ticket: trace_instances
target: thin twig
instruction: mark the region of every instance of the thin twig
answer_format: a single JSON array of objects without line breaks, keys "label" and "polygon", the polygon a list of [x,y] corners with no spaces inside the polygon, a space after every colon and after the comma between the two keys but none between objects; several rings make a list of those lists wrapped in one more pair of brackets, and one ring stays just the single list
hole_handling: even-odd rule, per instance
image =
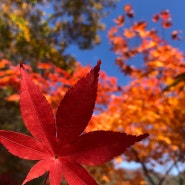
[{"label": "thin twig", "polygon": [[[139,157],[139,156],[138,152],[134,149],[132,147],[132,150],[135,156],[137,161],[142,165],[142,169],[143,169],[145,175],[148,179],[152,185],[156,185],[156,184],[153,180],[151,176],[150,176],[147,168],[145,164]],[[162,185],[165,180],[167,177],[167,176],[174,166],[176,166],[178,161],[179,161],[185,156],[181,155],[173,162],[173,163],[168,169],[165,174],[159,181],[157,185]],[[180,185],[182,185],[182,179],[180,179]]]},{"label": "thin twig", "polygon": [[142,168],[143,170],[145,175],[148,179],[152,185],[156,185],[151,176],[149,175],[148,170],[144,162],[140,160],[142,159],[139,158],[138,152],[134,149],[132,147],[131,151],[132,150],[135,156],[137,161],[140,162],[141,166],[142,164]]},{"label": "thin twig", "polygon": [[178,160],[175,160],[166,172],[164,176],[162,176],[164,177],[160,179],[162,180],[160,180],[158,185],[162,185],[162,184],[166,178],[167,176],[174,166],[176,166],[177,170],[178,169],[177,162],[181,160],[181,159],[185,156],[181,155],[176,159]]}]

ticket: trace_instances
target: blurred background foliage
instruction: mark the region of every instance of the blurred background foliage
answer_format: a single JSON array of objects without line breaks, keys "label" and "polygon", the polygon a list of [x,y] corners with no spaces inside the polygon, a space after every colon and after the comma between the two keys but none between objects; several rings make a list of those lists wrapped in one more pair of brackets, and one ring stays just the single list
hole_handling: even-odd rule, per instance
[{"label": "blurred background foliage", "polygon": [[[136,21],[134,11],[131,5],[124,5],[123,13],[114,20],[115,25],[108,31],[108,38],[112,46],[111,50],[115,53],[116,57],[115,63],[123,74],[130,76],[131,82],[126,86],[118,85],[116,77],[109,77],[105,72],[101,71],[97,100],[95,109],[96,113],[90,122],[87,131],[100,129],[124,131],[133,134],[149,133],[150,137],[147,142],[139,143],[122,156],[111,162],[95,167],[86,167],[95,178],[99,184],[106,185],[184,185],[185,181],[185,172],[178,168],[184,163],[185,139],[185,115],[184,111],[185,89],[185,73],[184,54],[169,44],[160,34],[157,30],[148,28],[146,21]],[[70,46],[75,44],[82,50],[91,49],[100,43],[101,39],[98,33],[106,28],[102,19],[117,6],[121,4],[116,4],[117,0],[80,0],[76,1],[62,0],[27,0],[23,1],[17,0],[1,0],[0,12],[0,128],[21,132],[29,134],[23,124],[19,108],[19,87],[20,77],[17,65],[21,60],[25,63],[34,81],[40,88],[55,111],[60,100],[68,89],[82,76],[89,71],[91,67],[84,67],[75,60],[74,56],[66,51]],[[9,154],[5,148],[0,145],[0,185],[19,185],[23,181],[34,162],[20,159]],[[154,15],[152,21],[157,22],[161,19],[161,29],[167,29],[172,26],[170,11],[165,10]],[[131,170],[123,168],[118,168],[118,164],[124,161],[135,161],[142,167]],[[42,185],[47,174],[27,184],[31,185]],[[134,64],[132,59],[138,55],[143,56],[142,65]],[[171,35],[172,40],[180,40],[179,31],[175,30]],[[155,171],[156,164],[167,168],[161,173]],[[175,176],[170,174],[171,168],[175,168],[180,172]],[[127,20],[131,23],[124,27]],[[171,166],[167,165],[170,160]]]},{"label": "blurred background foliage", "polygon": [[30,63],[32,67],[36,70],[37,61],[45,62],[46,61],[51,61],[58,66],[62,67],[64,69],[71,69],[75,61],[75,58],[65,51],[72,44],[76,44],[81,49],[91,49],[102,41],[98,33],[98,31],[104,30],[105,26],[102,22],[102,18],[106,16],[110,10],[112,10],[115,6],[115,0],[98,0],[100,1],[92,0],[87,1],[85,0],[72,1],[66,0],[61,1],[55,0],[34,0],[36,1],[29,0],[25,1],[15,0],[1,0],[0,12],[1,10],[0,19],[0,44],[1,58],[5,58],[11,60],[15,65],[21,60],[27,63]]}]

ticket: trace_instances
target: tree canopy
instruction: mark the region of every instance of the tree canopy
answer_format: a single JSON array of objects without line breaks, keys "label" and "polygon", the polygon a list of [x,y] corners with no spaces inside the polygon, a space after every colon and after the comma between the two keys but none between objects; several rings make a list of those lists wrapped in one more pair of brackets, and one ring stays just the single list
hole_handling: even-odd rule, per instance
[{"label": "tree canopy", "polygon": [[[134,184],[165,185],[170,183],[181,185],[185,182],[184,173],[180,168],[184,165],[185,139],[185,92],[185,70],[184,53],[172,45],[173,41],[181,42],[180,31],[176,30],[171,31],[167,28],[173,28],[170,10],[163,10],[160,12],[154,12],[154,16],[150,18],[153,23],[161,22],[160,30],[166,30],[166,34],[170,35],[171,40],[166,40],[157,27],[152,29],[146,21],[137,21],[133,7],[127,4],[123,8],[123,12],[114,21],[114,26],[109,29],[108,36],[111,46],[111,50],[115,53],[116,59],[115,63],[119,68],[122,74],[130,77],[130,82],[125,86],[121,85],[117,83],[117,78],[108,76],[105,72],[101,72],[97,99],[94,116],[86,130],[87,132],[100,129],[118,131],[122,131],[138,135],[147,131],[151,136],[147,140],[136,145],[124,155],[120,156],[114,163],[118,163],[125,161],[129,162],[134,161],[140,164],[141,168],[131,171],[124,169],[116,169],[113,163],[109,163],[96,168],[88,168],[100,184],[110,185],[113,184],[127,185]],[[3,0],[2,12],[4,16],[0,17],[3,22],[8,28],[6,32],[3,26],[0,27],[5,35],[1,44],[2,59],[0,63],[0,115],[1,128],[25,132],[20,116],[19,107],[19,80],[20,82],[19,70],[15,64],[20,60],[24,59],[27,64],[31,63],[32,67],[29,65],[26,67],[34,79],[34,81],[40,88],[55,111],[61,98],[69,88],[73,84],[90,70],[89,66],[85,67],[75,61],[68,63],[72,57],[65,55],[66,48],[72,44],[76,43],[80,48],[85,49],[93,47],[97,44],[97,31],[103,28],[100,22],[95,20],[99,20],[104,14],[108,7],[113,7],[114,1],[77,1],[83,4],[79,4],[75,1],[63,1],[58,7],[58,1],[26,1],[25,4],[21,1],[14,1],[14,5]],[[17,160],[8,155],[4,148],[1,148],[1,164],[3,167],[0,178],[0,182],[7,182],[11,185],[12,179],[16,179],[20,182],[24,179],[25,173],[23,169],[28,169],[31,164],[26,163],[22,160],[18,160],[22,167],[17,165]],[[54,14],[42,15],[42,11],[46,11],[43,5],[51,4]],[[17,7],[22,7],[26,6],[30,7],[29,11],[23,11],[23,16],[19,16]],[[170,175],[172,168],[176,168],[179,173],[176,177]],[[163,174],[159,174],[154,170],[159,166],[163,168]],[[61,51],[60,41],[65,43]],[[47,58],[46,52],[50,53],[50,58]],[[69,70],[69,66],[73,68],[73,73]],[[86,26],[93,32],[86,31]],[[42,178],[35,182],[43,182]],[[30,36],[26,36],[27,29]],[[55,49],[54,53],[50,52],[53,48]],[[13,167],[17,173],[11,171]],[[56,38],[56,43],[51,39]],[[56,58],[59,56],[68,58],[60,58]],[[37,71],[33,70],[36,65]],[[22,41],[23,45],[19,45]],[[93,23],[90,27],[90,22]]]},{"label": "tree canopy", "polygon": [[84,0],[73,1],[63,0],[65,1],[52,0],[54,1],[46,0],[31,1],[29,0],[25,1],[15,0],[17,1],[9,0],[2,0],[0,8],[1,13],[0,18],[0,46],[1,58],[5,58],[10,60],[15,64],[22,60],[27,63],[31,63],[32,67],[36,68],[37,61],[45,62],[49,61],[61,67],[66,69],[74,65],[75,60],[73,56],[66,52],[66,49],[72,44],[76,44],[81,49],[89,49],[100,43],[101,39],[98,34],[98,31],[104,30],[105,25],[102,22],[102,18],[107,15],[108,11],[112,9],[115,5],[115,0],[102,0],[98,1],[92,0],[88,1]]}]

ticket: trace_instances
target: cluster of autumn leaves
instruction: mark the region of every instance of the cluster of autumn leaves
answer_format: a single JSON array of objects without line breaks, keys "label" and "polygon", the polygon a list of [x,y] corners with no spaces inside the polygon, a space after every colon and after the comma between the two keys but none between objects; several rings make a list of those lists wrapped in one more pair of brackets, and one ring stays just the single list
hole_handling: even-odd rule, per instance
[{"label": "cluster of autumn leaves", "polygon": [[[139,151],[145,151],[138,153],[138,157],[145,163],[149,162],[153,165],[152,160],[156,161],[160,164],[165,164],[169,161],[178,162],[184,162],[183,155],[185,149],[184,140],[185,138],[184,105],[184,84],[185,80],[183,76],[185,72],[184,54],[179,50],[171,45],[160,36],[160,32],[157,30],[147,28],[147,22],[132,22],[130,28],[124,28],[125,19],[118,17],[115,21],[116,25],[109,30],[109,38],[112,45],[112,49],[117,55],[116,63],[125,74],[131,76],[131,82],[123,88],[120,96],[115,98],[115,100],[113,104],[109,106],[109,115],[112,120],[113,114],[110,113],[116,111],[114,122],[115,123],[133,133],[134,132],[138,133],[145,131],[152,134],[150,138],[150,142],[143,144],[136,149]],[[161,20],[162,28],[166,29],[172,26],[171,16],[168,10],[164,10],[154,16],[152,21],[156,22]],[[171,39],[179,40],[179,31],[174,30],[171,34]],[[134,15],[130,16],[126,10],[129,8],[125,8],[126,14],[131,19]],[[142,62],[137,60],[142,57]],[[161,157],[165,155],[165,161]],[[138,43],[134,45],[130,43]],[[115,107],[115,101],[117,104]]]},{"label": "cluster of autumn leaves", "polygon": [[[133,20],[134,16],[134,11],[130,5],[124,6],[124,15],[119,16],[115,21],[115,26],[110,29],[108,35],[113,50],[117,55],[116,63],[122,72],[130,77],[131,81],[127,86],[118,85],[115,77],[109,77],[105,72],[101,72],[95,109],[95,113],[86,130],[87,132],[95,130],[106,130],[121,131],[137,135],[144,133],[149,133],[150,137],[144,142],[137,143],[132,150],[129,150],[125,155],[120,157],[118,161],[123,160],[140,162],[147,170],[145,175],[150,177],[149,171],[157,164],[163,165],[170,161],[175,166],[184,161],[185,142],[185,76],[185,69],[184,54],[176,48],[172,46],[162,38],[157,30],[147,28],[146,21],[138,22],[131,21],[129,29],[124,27],[127,18]],[[91,67],[84,67],[76,63],[73,73],[69,73],[61,69],[50,63],[38,63],[38,72],[33,72],[29,66],[27,66],[34,81],[40,88],[46,97],[55,112],[60,100],[72,85],[89,71]],[[11,62],[4,59],[0,61],[0,88],[5,89],[10,87],[14,89],[13,94],[9,95],[7,101],[19,101],[19,84],[20,80],[19,71],[19,67],[13,66]],[[153,22],[157,22],[161,21],[162,27],[166,29],[172,26],[170,11],[165,10],[153,16]],[[172,39],[180,40],[179,31],[173,31],[171,34]],[[145,181],[143,178],[138,184]],[[138,61],[138,55],[141,61]],[[138,43],[133,45],[132,43]]]}]

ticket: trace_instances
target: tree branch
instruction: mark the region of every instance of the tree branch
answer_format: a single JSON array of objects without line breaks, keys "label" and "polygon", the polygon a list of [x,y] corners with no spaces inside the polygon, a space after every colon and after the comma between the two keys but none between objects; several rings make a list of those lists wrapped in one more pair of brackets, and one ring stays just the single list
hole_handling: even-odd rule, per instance
[{"label": "tree branch", "polygon": [[145,175],[152,185],[156,185],[152,178],[149,174],[148,170],[145,164],[139,157],[139,155],[137,151],[133,148],[131,149],[135,156],[137,161],[141,164],[143,170]]},{"label": "tree branch", "polygon": [[[135,156],[137,161],[141,164],[143,171],[145,175],[152,185],[158,185],[162,185],[165,180],[166,180],[167,176],[174,166],[178,167],[177,166],[177,162],[181,160],[181,159],[185,156],[181,155],[173,162],[164,175],[159,181],[158,184],[155,183],[151,176],[150,177],[149,171],[147,167],[143,161],[139,158],[139,155],[137,151],[133,148],[131,149]],[[183,181],[180,177],[179,184],[180,185],[182,185]]]}]

